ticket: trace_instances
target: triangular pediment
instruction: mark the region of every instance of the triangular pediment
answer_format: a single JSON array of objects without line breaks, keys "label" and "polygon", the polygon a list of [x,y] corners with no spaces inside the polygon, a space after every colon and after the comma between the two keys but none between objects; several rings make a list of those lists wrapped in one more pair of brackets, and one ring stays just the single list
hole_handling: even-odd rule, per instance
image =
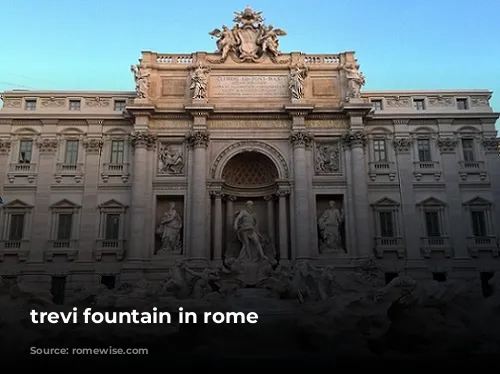
[{"label": "triangular pediment", "polygon": [[444,202],[434,197],[428,197],[416,205],[423,206],[442,206],[446,205]]},{"label": "triangular pediment", "polygon": [[120,202],[114,199],[111,199],[99,205],[99,208],[104,209],[122,208],[126,208],[126,206]]},{"label": "triangular pediment", "polygon": [[3,205],[4,209],[6,208],[9,209],[30,209],[34,207],[18,199],[16,199]]},{"label": "triangular pediment", "polygon": [[76,204],[71,201],[67,199],[63,199],[51,205],[50,208],[55,209],[53,208],[62,209],[66,208],[73,209],[80,208],[80,205]]},{"label": "triangular pediment", "polygon": [[399,204],[400,203],[396,201],[387,197],[383,197],[371,205],[376,206],[398,206]]},{"label": "triangular pediment", "polygon": [[485,205],[489,206],[493,204],[488,200],[479,196],[477,196],[473,198],[465,202],[464,201],[464,205],[480,205],[485,206]]}]

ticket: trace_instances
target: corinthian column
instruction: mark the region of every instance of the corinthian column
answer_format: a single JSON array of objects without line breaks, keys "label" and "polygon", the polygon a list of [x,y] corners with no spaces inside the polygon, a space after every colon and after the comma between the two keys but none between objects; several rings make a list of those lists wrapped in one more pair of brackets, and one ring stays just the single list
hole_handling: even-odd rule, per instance
[{"label": "corinthian column", "polygon": [[191,210],[190,228],[188,232],[190,233],[190,247],[188,250],[188,257],[192,260],[206,260],[209,252],[209,247],[207,244],[207,228],[209,224],[207,217],[208,209],[208,197],[206,183],[206,151],[210,139],[207,131],[195,131],[187,136],[188,145],[193,149],[193,161],[191,165],[192,183]]},{"label": "corinthian column", "polygon": [[155,136],[147,132],[136,132],[131,139],[131,143],[134,151],[133,164],[132,186],[131,207],[131,227],[129,239],[129,254],[128,259],[132,261],[140,261],[145,259],[146,254],[143,249],[146,238],[145,233],[150,231],[146,227],[146,215],[151,213],[146,211],[147,202],[146,199],[147,194],[145,193],[150,186],[147,185],[148,165],[148,148],[154,146],[156,140]]},{"label": "corinthian column", "polygon": [[222,259],[222,239],[223,235],[222,204],[222,199],[224,195],[221,191],[215,190],[217,191],[211,191],[211,194],[214,199],[214,214],[213,237],[213,244],[214,248],[213,255],[213,259],[218,261]]},{"label": "corinthian column", "polygon": [[277,193],[279,204],[279,244],[280,262],[289,259],[289,255],[288,251],[289,247],[288,240],[288,225],[287,202],[287,197],[290,193],[290,190],[280,189]]},{"label": "corinthian column", "polygon": [[293,192],[295,224],[295,255],[296,259],[307,259],[311,257],[311,250],[310,246],[311,234],[310,230],[311,226],[309,222],[310,214],[309,194],[312,193],[309,188],[306,147],[310,146],[312,142],[312,136],[305,132],[298,131],[291,134],[290,138],[293,148],[294,191]]}]

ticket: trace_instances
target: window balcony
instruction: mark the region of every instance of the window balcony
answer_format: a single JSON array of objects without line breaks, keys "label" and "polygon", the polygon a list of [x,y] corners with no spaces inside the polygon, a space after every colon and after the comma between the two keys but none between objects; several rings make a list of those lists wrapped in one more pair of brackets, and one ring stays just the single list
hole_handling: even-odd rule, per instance
[{"label": "window balcony", "polygon": [[67,256],[69,261],[74,261],[77,257],[79,244],[78,240],[51,240],[48,244],[48,248],[45,253],[45,257],[47,261],[53,261],[54,256],[58,255],[62,255]]},{"label": "window balcony", "polygon": [[29,183],[33,183],[35,181],[37,172],[36,164],[32,163],[12,163],[9,167],[9,171],[7,176],[10,183],[13,183],[17,177],[26,177]]},{"label": "window balcony", "polygon": [[96,249],[95,254],[96,261],[101,261],[103,255],[115,255],[118,261],[123,260],[125,252],[125,240],[117,239],[101,239],[97,241]]},{"label": "window balcony", "polygon": [[23,262],[28,259],[29,251],[29,240],[2,240],[0,246],[0,261],[3,261],[6,255],[11,256],[17,256],[19,261]]},{"label": "window balcony", "polygon": [[438,252],[442,252],[449,259],[452,255],[452,245],[450,237],[438,236],[433,236],[431,237],[421,237],[420,241],[420,245],[422,253],[425,258],[430,258],[432,253]]},{"label": "window balcony", "polygon": [[71,164],[61,163],[56,164],[56,169],[55,178],[57,183],[61,182],[63,177],[73,177],[76,183],[80,183],[82,181],[84,173],[83,172],[83,164],[81,163]]},{"label": "window balcony", "polygon": [[396,169],[395,164],[394,162],[378,161],[376,162],[370,162],[369,165],[369,174],[371,181],[375,181],[377,175],[387,175],[389,176],[389,180],[392,181],[396,178]]},{"label": "window balcony", "polygon": [[487,172],[483,161],[459,161],[459,174],[462,181],[466,181],[469,175],[479,175],[479,179],[482,181],[486,180],[487,176]]},{"label": "window balcony", "polygon": [[103,170],[101,174],[102,179],[104,183],[108,182],[110,177],[116,177],[121,178],[124,183],[126,183],[130,177],[129,168],[129,163],[117,163],[119,164],[111,163],[105,163],[103,166]]},{"label": "window balcony", "polygon": [[431,161],[422,162],[420,161],[414,161],[414,174],[417,181],[420,181],[424,175],[433,175],[435,180],[438,181],[440,180],[442,173],[439,162]]},{"label": "window balcony", "polygon": [[474,258],[478,257],[481,252],[490,252],[493,257],[499,257],[500,248],[500,244],[496,236],[476,236],[472,237],[467,237],[467,245],[470,255]]},{"label": "window balcony", "polygon": [[385,253],[396,253],[398,258],[404,258],[405,250],[404,242],[402,237],[375,237],[375,254],[377,258],[383,258]]}]

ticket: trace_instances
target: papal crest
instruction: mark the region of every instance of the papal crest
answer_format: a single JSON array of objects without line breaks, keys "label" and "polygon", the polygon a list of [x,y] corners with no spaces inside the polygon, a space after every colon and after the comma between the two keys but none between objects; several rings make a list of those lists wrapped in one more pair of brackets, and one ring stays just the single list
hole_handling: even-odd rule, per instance
[{"label": "papal crest", "polygon": [[262,12],[256,12],[247,7],[243,12],[235,12],[234,24],[231,30],[225,25],[222,26],[222,30],[216,29],[208,34],[218,38],[217,43],[218,52],[221,54],[221,62],[226,60],[230,53],[240,62],[259,62],[266,56],[276,62],[276,57],[280,54],[279,49],[279,41],[278,37],[286,35],[286,32],[280,29],[275,29],[272,25],[266,26],[261,15]]}]

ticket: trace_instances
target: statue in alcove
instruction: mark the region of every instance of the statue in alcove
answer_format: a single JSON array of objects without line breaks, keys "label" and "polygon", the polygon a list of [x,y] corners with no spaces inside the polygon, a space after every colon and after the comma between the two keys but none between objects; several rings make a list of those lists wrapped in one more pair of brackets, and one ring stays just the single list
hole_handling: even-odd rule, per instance
[{"label": "statue in alcove", "polygon": [[329,201],[329,206],[320,217],[318,221],[318,225],[321,242],[320,245],[320,253],[330,253],[345,252],[343,236],[341,231],[342,231],[344,220],[344,211],[342,207],[334,201]]},{"label": "statue in alcove", "polygon": [[155,233],[161,237],[161,245],[158,254],[163,253],[180,253],[182,250],[182,246],[181,231],[183,226],[183,222],[180,214],[176,211],[174,202],[169,202],[169,208],[162,217]]}]

